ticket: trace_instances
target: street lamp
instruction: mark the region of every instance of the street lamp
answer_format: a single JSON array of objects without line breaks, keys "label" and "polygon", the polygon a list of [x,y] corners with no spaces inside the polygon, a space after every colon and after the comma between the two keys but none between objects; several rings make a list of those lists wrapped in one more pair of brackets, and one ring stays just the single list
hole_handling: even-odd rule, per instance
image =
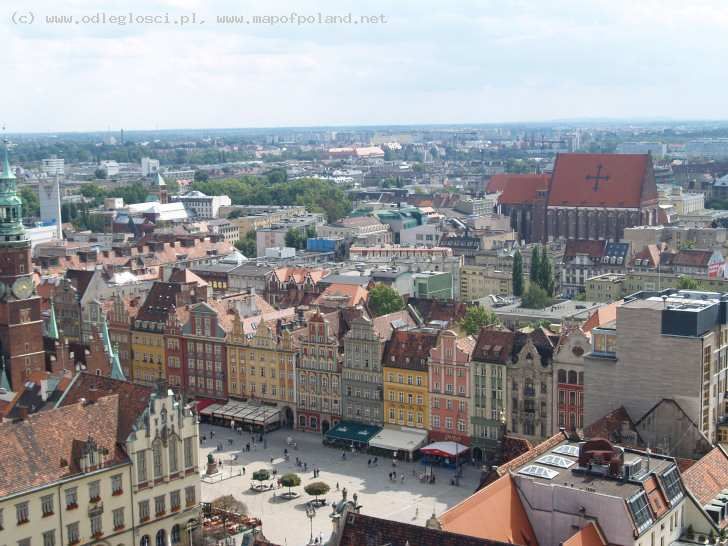
[{"label": "street lamp", "polygon": [[309,503],[306,507],[305,511],[306,515],[309,519],[310,523],[310,537],[309,544],[313,544],[313,529],[312,531],[313,518],[315,517],[316,513],[315,507]]}]

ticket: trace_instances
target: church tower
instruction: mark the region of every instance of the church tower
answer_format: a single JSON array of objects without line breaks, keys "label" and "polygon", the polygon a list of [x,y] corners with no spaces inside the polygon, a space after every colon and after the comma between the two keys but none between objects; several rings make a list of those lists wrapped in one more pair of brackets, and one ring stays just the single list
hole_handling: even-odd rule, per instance
[{"label": "church tower", "polygon": [[35,292],[35,285],[32,276],[31,245],[22,223],[22,201],[17,194],[15,176],[10,168],[6,147],[0,174],[0,357],[5,363],[11,386],[16,391],[32,372],[45,370],[45,360],[43,342],[43,322],[41,316],[41,299]]}]

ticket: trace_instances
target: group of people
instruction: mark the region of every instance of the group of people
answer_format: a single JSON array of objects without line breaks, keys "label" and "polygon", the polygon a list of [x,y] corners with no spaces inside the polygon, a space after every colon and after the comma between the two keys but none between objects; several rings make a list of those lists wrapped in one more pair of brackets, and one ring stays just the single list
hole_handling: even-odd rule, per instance
[{"label": "group of people", "polygon": [[374,457],[373,459],[368,459],[367,465],[368,463],[368,467],[377,466],[378,466],[378,457]]},{"label": "group of people", "polygon": [[[397,482],[397,471],[393,471],[389,473],[389,480],[392,482]],[[402,473],[400,473],[400,480],[403,485],[405,482],[405,475],[402,471]]]}]

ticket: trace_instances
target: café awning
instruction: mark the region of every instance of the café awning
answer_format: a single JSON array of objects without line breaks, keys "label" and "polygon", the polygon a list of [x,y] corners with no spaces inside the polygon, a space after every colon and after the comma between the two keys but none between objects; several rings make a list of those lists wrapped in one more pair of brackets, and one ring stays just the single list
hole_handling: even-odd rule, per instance
[{"label": "caf\u00e9 awning", "polygon": [[451,441],[443,441],[441,442],[435,442],[421,448],[421,453],[432,456],[452,458],[463,454],[468,451],[468,447],[457,442]]},{"label": "caf\u00e9 awning", "polygon": [[330,429],[326,433],[327,439],[334,440],[340,440],[349,442],[368,443],[372,437],[378,433],[382,428],[378,426],[348,421],[342,421]]},{"label": "caf\u00e9 awning", "polygon": [[376,448],[392,451],[406,451],[412,454],[419,449],[427,440],[427,431],[423,430],[406,427],[398,428],[384,428],[370,440],[369,445]]}]

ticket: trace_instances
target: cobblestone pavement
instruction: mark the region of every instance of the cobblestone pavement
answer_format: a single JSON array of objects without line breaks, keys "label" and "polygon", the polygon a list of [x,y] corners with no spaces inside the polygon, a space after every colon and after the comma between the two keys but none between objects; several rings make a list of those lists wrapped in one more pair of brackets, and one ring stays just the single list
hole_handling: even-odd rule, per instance
[{"label": "cobblestone pavement", "polygon": [[[202,424],[199,435],[207,437],[201,446],[200,458],[201,470],[204,474],[208,453],[212,452],[216,460],[222,461],[222,480],[202,483],[202,501],[210,501],[219,496],[231,494],[246,504],[250,515],[262,518],[264,535],[270,540],[281,545],[300,546],[308,542],[311,532],[310,523],[305,514],[305,505],[311,499],[302,488],[311,481],[323,481],[332,488],[325,497],[328,505],[317,509],[313,522],[313,536],[327,539],[331,532],[331,502],[341,500],[341,489],[347,488],[349,499],[356,492],[363,513],[409,523],[423,525],[433,512],[439,514],[468,496],[477,488],[479,469],[466,464],[459,486],[450,485],[454,470],[442,468],[435,468],[436,484],[421,483],[415,476],[424,472],[425,466],[419,463],[399,463],[393,469],[391,459],[383,460],[381,456],[377,467],[367,467],[369,455],[346,453],[346,459],[342,459],[342,450],[323,446],[321,435],[284,430],[279,430],[265,435],[265,447],[258,441],[254,446],[249,433],[238,434],[227,428]],[[297,472],[301,478],[301,486],[294,490],[299,493],[299,498],[284,500],[280,495],[286,492],[285,488],[262,492],[250,491],[251,473],[262,468],[276,470],[279,476],[289,472]],[[289,436],[297,443],[297,450],[288,446],[289,462],[284,460],[284,449]],[[307,472],[295,465],[297,457],[309,465]],[[391,471],[397,471],[397,482],[391,482],[388,476]],[[313,466],[320,469],[319,478],[313,479]],[[245,451],[245,443],[251,443],[250,453]],[[223,451],[217,451],[217,444],[222,443]],[[238,475],[244,467],[246,475]],[[406,480],[400,480],[403,472]]]}]

